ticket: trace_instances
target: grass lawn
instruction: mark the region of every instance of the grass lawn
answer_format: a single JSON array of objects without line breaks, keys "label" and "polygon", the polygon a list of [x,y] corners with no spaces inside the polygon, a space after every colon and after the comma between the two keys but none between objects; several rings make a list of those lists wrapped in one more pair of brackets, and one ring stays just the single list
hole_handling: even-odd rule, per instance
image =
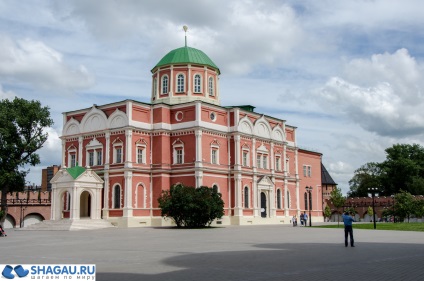
[{"label": "grass lawn", "polygon": [[[376,226],[376,230],[388,230],[409,231],[420,231],[424,232],[424,223],[377,223]],[[374,224],[372,223],[354,223],[353,225],[353,229],[367,229],[374,230]],[[343,222],[341,222],[339,226],[337,225],[330,225],[316,226],[314,227],[327,228],[343,228]]]}]

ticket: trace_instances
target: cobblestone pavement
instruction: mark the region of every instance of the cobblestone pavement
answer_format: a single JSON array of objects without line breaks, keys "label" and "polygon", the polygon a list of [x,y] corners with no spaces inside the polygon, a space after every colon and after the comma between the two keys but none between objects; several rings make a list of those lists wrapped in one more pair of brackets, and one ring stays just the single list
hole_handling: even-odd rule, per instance
[{"label": "cobblestone pavement", "polygon": [[167,228],[108,229],[88,231],[8,231],[8,237],[0,238],[0,264],[72,264],[76,263],[97,264],[97,280],[140,280],[144,281],[157,280],[191,280],[202,281],[241,280],[245,281],[308,280],[424,280],[424,233],[374,230],[354,230],[356,248],[345,247],[343,241],[343,228],[331,229],[269,225],[265,226],[233,226],[209,229],[199,229],[191,230]]}]

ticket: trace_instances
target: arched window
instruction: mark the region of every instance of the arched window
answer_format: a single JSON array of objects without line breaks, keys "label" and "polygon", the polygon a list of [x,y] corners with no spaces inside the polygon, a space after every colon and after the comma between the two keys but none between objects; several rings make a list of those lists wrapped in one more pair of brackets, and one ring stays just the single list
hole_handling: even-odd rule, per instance
[{"label": "arched window", "polygon": [[218,186],[215,184],[216,185],[212,185],[214,186],[212,187],[214,192],[218,192],[217,193],[219,192]]},{"label": "arched window", "polygon": [[277,209],[282,209],[281,202],[281,191],[279,188],[277,191]]},{"label": "arched window", "polygon": [[244,189],[244,204],[245,206],[244,205],[245,208],[249,208],[249,188],[246,186]]},{"label": "arched window", "polygon": [[179,93],[184,92],[184,75],[182,74],[178,74],[177,79],[177,92]]},{"label": "arched window", "polygon": [[194,92],[196,93],[200,93],[201,91],[201,76],[198,74],[197,73],[194,77]]},{"label": "arched window", "polygon": [[211,77],[209,77],[208,86],[208,90],[209,96],[214,96],[214,91],[213,78]]},{"label": "arched window", "polygon": [[115,185],[113,189],[113,207],[114,209],[118,209],[121,208],[121,189],[119,185]]},{"label": "arched window", "polygon": [[167,75],[164,75],[162,78],[162,94],[168,94],[168,84],[169,86],[168,80],[169,80]]},{"label": "arched window", "polygon": [[308,210],[308,195],[306,191],[304,194],[305,208],[305,210]]},{"label": "arched window", "polygon": [[291,204],[289,203],[291,203],[290,198],[290,194],[288,190],[287,189],[287,194],[286,198],[287,202],[287,208],[290,208]]}]

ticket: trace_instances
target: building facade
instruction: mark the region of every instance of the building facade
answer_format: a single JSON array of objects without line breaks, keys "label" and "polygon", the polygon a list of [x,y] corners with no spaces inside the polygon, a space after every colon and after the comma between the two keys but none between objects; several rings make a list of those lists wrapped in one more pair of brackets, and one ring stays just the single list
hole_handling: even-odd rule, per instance
[{"label": "building facade", "polygon": [[61,166],[55,165],[53,165],[42,169],[41,191],[51,191],[51,184],[50,182],[56,173],[59,171],[60,167]]},{"label": "building facade", "polygon": [[[296,141],[296,127],[289,125],[283,120],[255,112],[251,105],[220,106],[219,78],[220,70],[206,54],[199,50],[185,46],[174,50],[165,55],[152,70],[152,90],[151,103],[126,100],[63,113],[62,158],[62,176],[67,177],[67,169],[82,166],[96,173],[102,180],[101,214],[95,215],[122,227],[170,225],[172,221],[161,218],[157,200],[163,191],[178,183],[198,187],[203,185],[219,189],[225,204],[225,215],[216,224],[271,224],[290,223],[292,217],[306,211],[311,212],[313,221],[323,221],[321,175],[321,154],[299,148]],[[67,200],[76,200],[73,205],[90,204],[90,200],[98,200],[94,191],[82,188],[80,193],[73,193],[68,189],[57,189],[53,200],[58,200],[61,208],[52,208],[52,220],[62,216],[56,212],[64,211]],[[310,204],[306,201],[308,187],[312,187]],[[79,198],[86,190],[89,194],[88,200]],[[78,219],[81,215],[74,213],[71,217]],[[53,189],[57,187],[52,179]]]}]

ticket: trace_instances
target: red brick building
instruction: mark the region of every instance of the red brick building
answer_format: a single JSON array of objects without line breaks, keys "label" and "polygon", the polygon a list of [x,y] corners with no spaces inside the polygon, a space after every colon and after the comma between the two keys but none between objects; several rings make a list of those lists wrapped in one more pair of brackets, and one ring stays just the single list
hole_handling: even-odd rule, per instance
[{"label": "red brick building", "polygon": [[[78,208],[88,208],[82,204],[90,206],[89,217],[101,212],[101,217],[121,226],[127,227],[147,225],[165,225],[171,223],[161,218],[157,200],[162,191],[177,183],[198,187],[204,185],[219,189],[225,204],[225,216],[217,223],[224,224],[250,224],[289,223],[292,215],[298,215],[309,208],[305,199],[306,187],[312,187],[312,221],[322,221],[321,154],[299,148],[296,139],[297,128],[280,119],[255,112],[255,107],[248,105],[222,106],[220,102],[219,80],[220,70],[206,54],[199,50],[185,46],[174,50],[165,55],[152,70],[151,103],[126,100],[104,105],[97,105],[64,113],[63,117],[64,123],[62,139],[62,177],[67,177],[68,171],[66,167],[84,166],[90,168],[75,177],[88,177],[91,170],[103,180],[100,200],[92,190],[81,185],[80,191],[75,193],[68,187],[57,188],[54,198],[63,210],[66,200],[74,201],[75,210],[71,217],[77,219],[83,216]],[[96,210],[91,202],[101,200],[101,208]],[[57,219],[59,214],[52,214]]]}]

